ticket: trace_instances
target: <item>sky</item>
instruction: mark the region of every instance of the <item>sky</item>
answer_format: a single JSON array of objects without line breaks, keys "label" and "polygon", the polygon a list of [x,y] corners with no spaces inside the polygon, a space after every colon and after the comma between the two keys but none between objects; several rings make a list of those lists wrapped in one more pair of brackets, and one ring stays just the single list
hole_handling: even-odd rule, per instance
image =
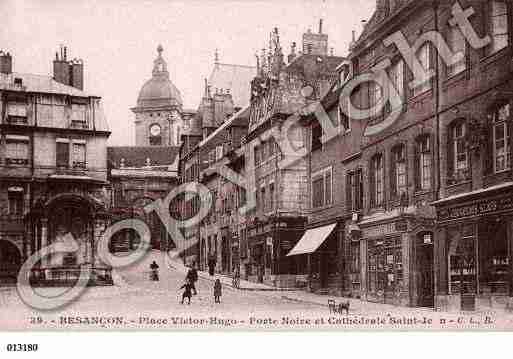
[{"label": "sky", "polygon": [[196,109],[202,94],[204,80],[213,69],[215,49],[218,48],[220,62],[244,65],[256,65],[255,54],[268,45],[269,33],[277,26],[285,56],[290,52],[290,44],[294,41],[300,46],[302,34],[309,28],[317,32],[319,19],[323,17],[323,31],[329,35],[329,47],[333,47],[335,55],[346,56],[353,29],[359,34],[362,29],[362,21],[370,17],[375,6],[375,0],[231,0],[147,1],[93,0],[0,0],[0,14],[4,14],[0,31],[0,49],[12,53],[14,72],[52,75],[52,61],[61,43],[68,47],[68,57],[84,59],[86,91],[102,97],[104,110],[112,132],[108,145],[131,145],[135,144],[134,115],[129,109],[135,106],[139,90],[146,80],[150,78],[158,44],[162,44],[171,80],[181,92],[185,108]]}]

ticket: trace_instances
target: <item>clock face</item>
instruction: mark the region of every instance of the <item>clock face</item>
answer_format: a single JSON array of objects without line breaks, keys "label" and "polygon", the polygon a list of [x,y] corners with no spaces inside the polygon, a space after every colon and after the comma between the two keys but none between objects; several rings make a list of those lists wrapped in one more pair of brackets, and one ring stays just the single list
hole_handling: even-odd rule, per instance
[{"label": "clock face", "polygon": [[155,124],[150,127],[150,134],[155,137],[156,136],[160,135],[161,131],[161,129],[159,125]]}]

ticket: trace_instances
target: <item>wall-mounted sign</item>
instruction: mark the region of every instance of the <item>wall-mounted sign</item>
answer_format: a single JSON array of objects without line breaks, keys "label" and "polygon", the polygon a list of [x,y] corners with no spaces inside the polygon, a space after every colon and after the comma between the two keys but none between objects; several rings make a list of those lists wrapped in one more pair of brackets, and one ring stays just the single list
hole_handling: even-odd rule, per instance
[{"label": "wall-mounted sign", "polygon": [[385,236],[383,235],[393,234],[398,232],[398,229],[395,222],[393,222],[389,223],[381,224],[366,228],[361,228],[361,232],[362,238],[374,237]]},{"label": "wall-mounted sign", "polygon": [[491,213],[513,209],[513,197],[510,195],[500,198],[484,199],[473,202],[473,203],[442,208],[437,211],[438,219],[439,221],[450,220],[483,215]]},{"label": "wall-mounted sign", "polygon": [[424,234],[423,239],[424,244],[432,244],[432,236],[429,232],[428,234]]}]

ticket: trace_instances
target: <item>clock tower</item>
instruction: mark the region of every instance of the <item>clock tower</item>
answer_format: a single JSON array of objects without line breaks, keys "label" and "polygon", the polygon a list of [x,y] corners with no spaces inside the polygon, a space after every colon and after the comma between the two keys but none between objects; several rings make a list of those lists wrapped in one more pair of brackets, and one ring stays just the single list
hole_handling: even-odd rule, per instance
[{"label": "clock tower", "polygon": [[160,44],[157,49],[158,56],[154,61],[152,73],[152,77],[141,87],[137,101],[137,106],[132,109],[136,116],[135,120],[136,146],[180,146],[180,134],[183,133],[184,126],[183,121],[183,113],[181,93],[171,81],[167,69],[167,64],[162,55],[164,49]]}]

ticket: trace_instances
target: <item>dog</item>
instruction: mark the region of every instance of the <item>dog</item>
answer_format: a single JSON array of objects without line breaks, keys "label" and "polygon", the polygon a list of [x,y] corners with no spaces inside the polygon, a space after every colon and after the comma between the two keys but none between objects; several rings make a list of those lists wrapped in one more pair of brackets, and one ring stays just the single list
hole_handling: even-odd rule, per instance
[{"label": "dog", "polygon": [[335,301],[333,300],[328,300],[328,305],[330,309],[330,312],[335,313],[342,314],[345,309],[346,315],[349,315],[350,303],[349,301],[345,302],[342,302],[337,305]]},{"label": "dog", "polygon": [[346,311],[346,315],[350,314],[349,313],[350,306],[350,302],[349,301],[345,302],[339,303],[338,308],[338,313],[341,315],[344,309]]}]

